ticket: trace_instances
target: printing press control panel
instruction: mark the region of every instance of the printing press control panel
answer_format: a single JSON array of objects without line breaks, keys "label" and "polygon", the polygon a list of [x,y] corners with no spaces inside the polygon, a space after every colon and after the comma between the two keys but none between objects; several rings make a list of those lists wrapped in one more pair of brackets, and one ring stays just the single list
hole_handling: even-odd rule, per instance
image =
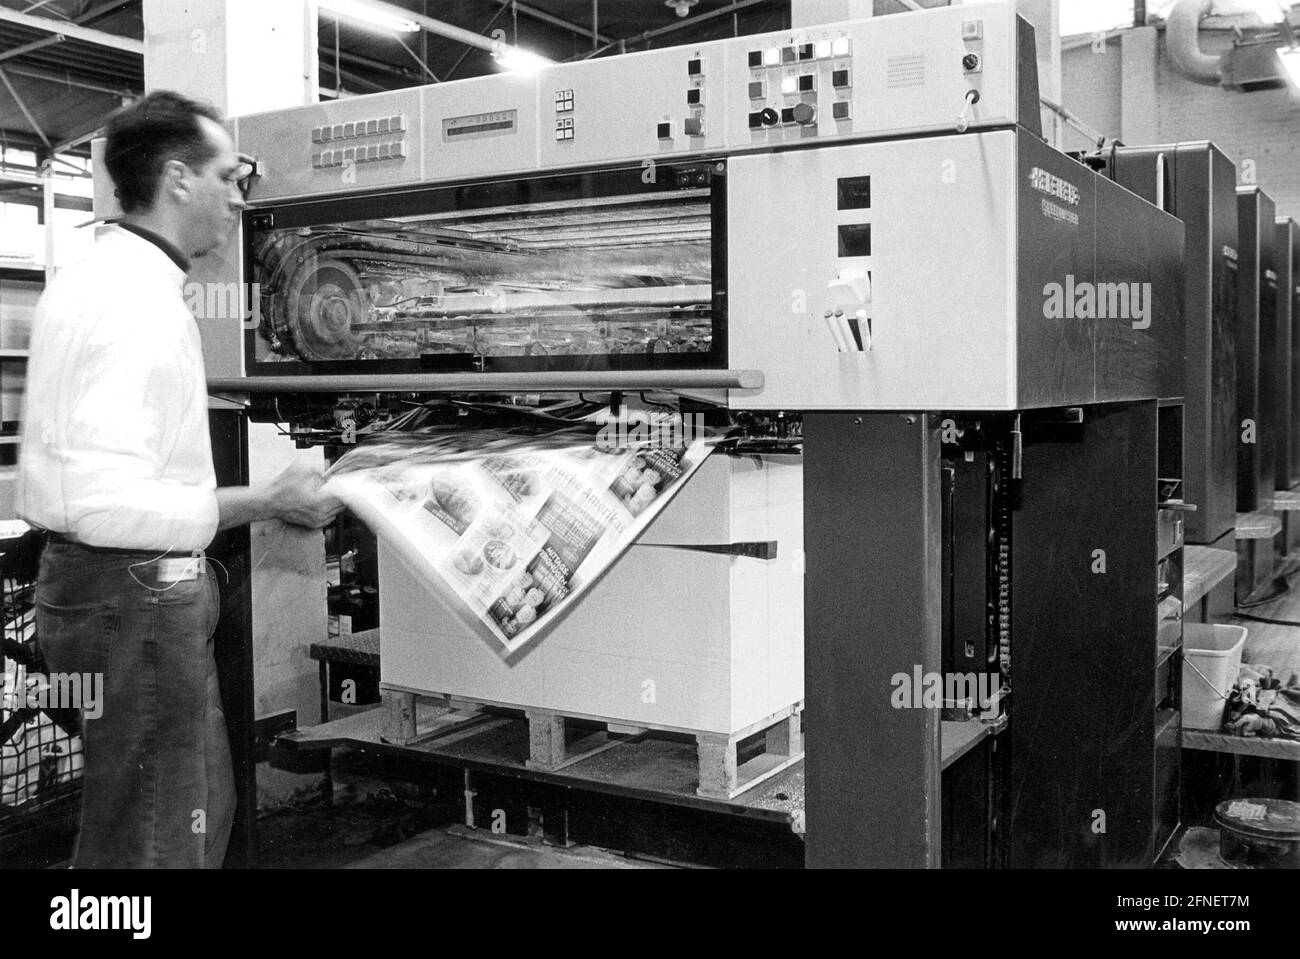
[{"label": "printing press control panel", "polygon": [[993,2],[766,34],[546,67],[534,74],[502,74],[240,118],[236,129],[241,149],[259,158],[263,173],[252,194],[255,202],[628,161],[641,162],[699,154],[741,152],[838,139],[892,136],[1038,122],[1037,90],[1029,92],[1035,72],[1032,30],[1015,16],[1013,3]]}]

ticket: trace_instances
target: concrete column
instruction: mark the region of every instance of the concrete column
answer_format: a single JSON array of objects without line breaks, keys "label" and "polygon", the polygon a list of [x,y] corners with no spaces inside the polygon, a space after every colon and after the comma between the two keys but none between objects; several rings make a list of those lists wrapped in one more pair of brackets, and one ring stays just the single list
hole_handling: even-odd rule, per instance
[{"label": "concrete column", "polygon": [[144,0],[146,90],[169,89],[211,102],[228,117],[316,102],[318,92],[316,10],[314,0],[188,0],[184,4],[171,0]]},{"label": "concrete column", "polygon": [[1153,27],[1142,27],[1124,32],[1121,38],[1121,127],[1120,138],[1127,144],[1136,145],[1160,142],[1158,118],[1157,72],[1158,66],[1158,31]]}]

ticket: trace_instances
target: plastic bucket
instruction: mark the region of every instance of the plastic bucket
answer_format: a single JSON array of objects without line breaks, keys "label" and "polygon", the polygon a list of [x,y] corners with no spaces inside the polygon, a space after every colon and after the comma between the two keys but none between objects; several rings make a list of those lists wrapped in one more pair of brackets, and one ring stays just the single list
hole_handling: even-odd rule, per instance
[{"label": "plastic bucket", "polygon": [[1182,728],[1217,730],[1222,726],[1227,699],[1238,677],[1247,631],[1246,627],[1214,624],[1184,623],[1184,657],[1182,675]]}]

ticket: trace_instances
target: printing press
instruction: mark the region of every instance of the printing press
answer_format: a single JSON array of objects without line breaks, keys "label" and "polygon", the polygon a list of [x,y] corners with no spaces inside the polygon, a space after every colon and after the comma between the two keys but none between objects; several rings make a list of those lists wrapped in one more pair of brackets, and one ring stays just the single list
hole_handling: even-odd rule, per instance
[{"label": "printing press", "polygon": [[[384,697],[475,703],[603,725],[614,735],[691,737],[699,749],[700,777],[685,805],[746,816],[745,793],[801,775],[804,805],[789,821],[810,866],[1151,866],[1178,824],[1180,611],[1174,616],[1183,515],[1184,225],[1172,215],[1047,145],[1042,138],[1033,31],[1008,2],[988,2],[679,47],[330,102],[232,120],[239,148],[258,162],[240,239],[201,279],[251,290],[244,323],[200,315],[211,390],[231,402],[213,415],[219,470],[248,474],[247,419],[278,423],[296,442],[338,456],[421,408],[441,424],[486,406],[532,411],[669,408],[743,437],[712,457],[572,611],[536,642],[509,656],[473,635],[380,540],[358,561],[375,601]],[[900,705],[901,680],[923,694],[930,676],[989,677],[994,696],[941,693]],[[248,650],[257,601],[229,595],[233,635]],[[548,788],[580,768],[539,759],[529,756]],[[238,568],[248,543],[228,538],[226,557]]]}]

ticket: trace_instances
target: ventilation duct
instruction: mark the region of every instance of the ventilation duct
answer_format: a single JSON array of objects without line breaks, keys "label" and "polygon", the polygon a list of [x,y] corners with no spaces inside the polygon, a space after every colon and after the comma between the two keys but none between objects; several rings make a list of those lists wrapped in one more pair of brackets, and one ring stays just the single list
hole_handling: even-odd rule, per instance
[{"label": "ventilation duct", "polygon": [[1199,43],[1199,31],[1200,21],[1211,14],[1214,0],[1178,0],[1168,15],[1166,25],[1166,47],[1170,58],[1179,72],[1195,82],[1215,86],[1221,85],[1221,62],[1219,57],[1210,56],[1202,52]]}]

